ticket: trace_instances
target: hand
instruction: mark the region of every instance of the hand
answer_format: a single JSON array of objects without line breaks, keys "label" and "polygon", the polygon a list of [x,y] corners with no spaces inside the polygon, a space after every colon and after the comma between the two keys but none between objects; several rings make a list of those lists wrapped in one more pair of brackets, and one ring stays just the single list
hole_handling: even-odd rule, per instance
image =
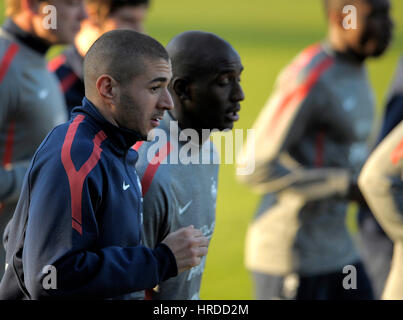
[{"label": "hand", "polygon": [[188,226],[190,227],[182,228],[174,232],[169,234],[162,242],[170,248],[174,255],[177,263],[178,273],[187,270],[200,264],[201,262],[201,258],[206,255],[208,250],[209,240],[205,237],[203,235],[202,231],[196,229],[192,226]]}]

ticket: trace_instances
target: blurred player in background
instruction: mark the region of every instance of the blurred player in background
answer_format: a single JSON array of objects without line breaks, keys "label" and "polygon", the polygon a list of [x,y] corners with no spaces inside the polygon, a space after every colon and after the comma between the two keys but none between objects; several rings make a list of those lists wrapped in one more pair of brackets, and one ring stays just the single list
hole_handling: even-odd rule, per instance
[{"label": "blurred player in background", "polygon": [[[363,169],[359,179],[359,185],[369,205],[377,219],[388,235],[394,242],[393,259],[391,263],[389,275],[386,282],[382,297],[384,299],[403,299],[403,183],[402,179],[403,175],[403,122],[400,123],[379,145],[371,155]],[[394,103],[399,103],[399,108],[403,110],[403,99],[401,98]]]},{"label": "blurred player in background", "polygon": [[[203,129],[229,130],[233,128],[233,123],[239,119],[240,103],[245,97],[239,82],[243,68],[240,57],[233,47],[226,41],[213,34],[199,31],[190,31],[179,34],[170,41],[166,47],[172,62],[173,76],[170,86],[175,108],[166,113],[159,126],[168,140],[157,150],[155,146],[161,139],[135,146],[139,153],[139,160],[136,166],[143,186],[144,204],[144,241],[148,247],[153,248],[169,233],[185,226],[191,225],[203,231],[204,236],[211,239],[214,230],[218,175],[218,154],[208,134],[202,134]],[[177,300],[200,299],[199,294],[202,276],[206,261],[204,256],[202,263],[176,277],[163,282],[156,289],[147,291],[147,298]],[[185,164],[180,155],[186,145],[192,144],[192,152],[196,163]],[[198,136],[191,139],[187,130],[192,130]],[[155,164],[150,163],[150,158],[160,161]]]},{"label": "blurred player in background", "polygon": [[74,106],[80,106],[84,95],[83,70],[83,60],[85,55],[89,48],[94,42],[98,38],[104,33],[111,30],[120,29],[129,29],[144,33],[144,23],[149,5],[149,0],[85,0],[88,17],[82,22],[80,31],[75,38],[74,45],[70,47],[50,61],[48,66],[49,70],[55,73],[59,79],[61,88],[64,93],[69,115]]},{"label": "blurred player in background", "polygon": [[[386,49],[391,39],[392,23],[389,15],[390,7],[389,0],[326,0],[325,4],[328,20],[328,38],[324,43],[314,45],[303,51],[281,74],[271,97],[255,123],[256,144],[249,143],[245,146],[242,158],[255,155],[256,169],[252,175],[238,177],[264,196],[254,220],[249,227],[246,242],[246,266],[253,272],[257,299],[267,299],[292,297],[284,282],[286,276],[293,274],[298,276],[295,299],[373,299],[372,287],[345,223],[347,207],[350,201],[364,202],[357,186],[357,176],[368,154],[367,140],[371,132],[374,116],[374,100],[364,63],[368,57],[379,57]],[[343,268],[348,265],[353,265],[357,272],[357,290],[346,290],[343,286],[344,275]],[[357,28],[346,28],[343,10],[346,5],[355,5]]]},{"label": "blurred player in background", "polygon": [[[368,207],[365,206],[360,208],[359,215],[359,222],[360,230],[358,239],[364,263],[373,284],[375,294],[377,298],[381,297],[387,277],[389,273],[393,250],[393,244],[382,228],[377,222]],[[403,57],[399,65],[387,99],[387,104],[385,109],[383,122],[381,131],[376,142],[377,146],[403,119]]]},{"label": "blurred player in background", "polygon": [[[48,71],[46,67],[45,55],[51,45],[60,44],[72,44],[76,34],[80,29],[80,21],[86,17],[82,0],[73,1],[69,0],[40,1],[34,0],[7,0],[6,5],[6,13],[8,17],[0,30],[0,178],[0,232],[2,236],[5,227],[13,213],[20,194],[22,182],[27,168],[36,149],[50,130],[55,126],[65,121],[67,117],[64,100],[56,77]],[[0,278],[4,271],[4,250],[1,245],[0,254]],[[49,11],[45,9],[47,5],[54,5],[56,16],[49,16]],[[51,18],[57,22],[54,29],[50,27],[52,23]],[[45,22],[49,20],[49,28]]]}]

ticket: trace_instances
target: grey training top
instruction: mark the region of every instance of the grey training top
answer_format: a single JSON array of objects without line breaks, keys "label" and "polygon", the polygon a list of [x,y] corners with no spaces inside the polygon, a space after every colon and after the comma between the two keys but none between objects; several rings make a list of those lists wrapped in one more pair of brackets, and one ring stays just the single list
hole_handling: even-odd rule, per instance
[{"label": "grey training top", "polygon": [[[185,133],[177,128],[177,122],[166,112],[163,120],[158,128],[161,130],[154,142],[143,143],[139,149],[139,158],[136,167],[142,183],[144,198],[144,231],[143,238],[146,245],[153,248],[170,233],[184,227],[191,225],[203,231],[204,236],[211,238],[214,230],[218,171],[218,155],[212,142],[208,139],[201,148],[197,143],[182,141],[178,141],[178,136]],[[199,299],[200,286],[206,260],[204,256],[200,265],[182,273],[162,283],[152,291],[152,299],[177,300]],[[161,165],[149,165],[158,151],[160,156]],[[191,155],[193,163],[185,164],[187,160],[191,160]],[[172,121],[173,129],[170,130],[170,121]],[[198,164],[203,162],[207,164]]]},{"label": "grey training top", "polygon": [[264,196],[254,220],[248,230],[246,244],[246,265],[250,270],[277,275],[282,275],[293,272],[303,275],[314,275],[340,271],[344,266],[358,261],[359,256],[345,224],[348,201],[346,197],[351,177],[356,177],[367,156],[367,142],[372,128],[374,113],[374,100],[364,65],[354,63],[338,55],[325,45],[316,44],[303,51],[279,76],[273,93],[254,125],[256,142],[248,141],[240,158],[241,163],[253,156],[255,161],[255,171],[249,175],[239,176],[240,180],[247,183]]}]

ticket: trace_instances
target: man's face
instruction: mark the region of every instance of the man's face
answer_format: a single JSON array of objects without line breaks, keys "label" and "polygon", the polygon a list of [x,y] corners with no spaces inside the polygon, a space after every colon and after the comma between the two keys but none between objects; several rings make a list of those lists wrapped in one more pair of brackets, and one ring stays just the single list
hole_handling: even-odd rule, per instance
[{"label": "man's face", "polygon": [[[39,11],[38,13],[39,17],[37,25],[37,28],[41,28],[38,35],[52,44],[72,44],[74,41],[75,35],[79,32],[81,21],[86,18],[86,14],[83,0],[50,0],[48,1],[40,2]],[[56,19],[56,28],[47,28],[43,26],[43,21],[49,22],[49,19]],[[47,5],[53,5],[56,9],[56,17],[50,16],[51,12],[44,10]]]},{"label": "man's face", "polygon": [[357,12],[357,30],[346,30],[345,34],[348,45],[353,52],[364,57],[381,55],[387,48],[390,42],[392,36],[393,24],[390,14],[390,0],[361,0],[356,2]]},{"label": "man's face", "polygon": [[154,128],[159,126],[159,122],[162,120],[165,111],[173,109],[173,102],[170,94],[167,88],[172,76],[171,63],[163,59],[155,59],[153,60],[144,60],[144,66],[145,70],[142,74],[136,77],[127,85],[120,86],[120,92],[119,105],[116,106],[116,113],[114,117],[119,126],[136,131],[145,139],[150,131]]},{"label": "man's face", "polygon": [[144,23],[148,9],[148,6],[144,4],[134,6],[128,5],[119,8],[112,13],[108,17],[103,25],[103,32],[105,32],[117,29],[130,29],[139,32],[144,33]]},{"label": "man's face", "polygon": [[217,57],[215,65],[213,69],[215,71],[205,77],[195,81],[192,85],[193,97],[192,103],[194,112],[193,119],[198,122],[197,127],[204,129],[217,129],[219,130],[232,129],[234,122],[239,120],[240,103],[244,98],[244,94],[240,82],[240,78],[243,68],[239,55],[232,49],[229,48],[221,53],[217,52]]}]

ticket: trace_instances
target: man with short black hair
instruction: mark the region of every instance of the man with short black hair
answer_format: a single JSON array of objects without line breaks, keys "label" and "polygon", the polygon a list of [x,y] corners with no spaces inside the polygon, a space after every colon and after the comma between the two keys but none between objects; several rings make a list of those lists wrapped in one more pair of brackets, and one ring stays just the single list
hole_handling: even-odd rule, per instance
[{"label": "man with short black hair", "polygon": [[[23,190],[11,223],[7,251],[8,267],[0,285],[0,299],[80,298],[123,298],[127,293],[151,287],[191,267],[198,265],[207,251],[208,240],[202,236],[202,232],[190,226],[168,235],[152,250],[140,245],[143,214],[140,182],[134,167],[139,154],[129,148],[137,141],[144,139],[155,125],[155,117],[162,117],[165,111],[174,108],[167,87],[172,75],[169,57],[163,46],[150,37],[130,30],[115,30],[102,35],[90,49],[84,61],[84,79],[86,87],[86,96],[83,100],[83,106],[75,109],[72,120],[55,128],[46,138],[36,152],[23,184]],[[54,283],[45,283],[48,269],[58,274]]]},{"label": "man with short black hair", "polygon": [[[158,128],[159,132],[155,133],[158,138],[154,142],[139,144],[135,146],[139,153],[139,160],[136,166],[143,186],[144,202],[144,243],[152,249],[168,234],[190,224],[203,231],[204,236],[211,239],[215,225],[215,214],[219,166],[218,162],[219,156],[210,138],[210,131],[215,130],[230,130],[239,118],[240,103],[245,97],[239,82],[243,67],[238,53],[228,42],[212,33],[197,31],[188,31],[175,36],[167,45],[173,68],[173,77],[169,87],[176,108],[166,113]],[[200,287],[206,261],[204,257],[200,265],[189,270],[176,277],[163,282],[154,290],[147,291],[147,298],[162,300],[179,300],[200,299]],[[190,155],[184,152],[190,146]]]},{"label": "man with short black hair", "polygon": [[[59,88],[57,78],[47,70],[46,65],[45,54],[52,45],[72,43],[75,35],[80,30],[80,21],[85,18],[83,1],[57,0],[44,1],[34,0],[7,0],[6,7],[7,19],[0,30],[0,203],[0,236],[3,236],[3,232],[15,209],[21,189],[23,179],[34,152],[51,129],[67,119],[64,100]],[[4,247],[0,245],[0,279],[4,272],[5,256]],[[43,22],[50,19],[57,23],[56,29],[48,28]],[[45,10],[50,4],[55,11]],[[50,12],[56,15],[49,17]]]},{"label": "man with short black hair", "polygon": [[144,23],[149,6],[149,0],[85,0],[88,17],[82,22],[80,31],[75,38],[74,45],[69,47],[49,62],[48,67],[50,71],[54,72],[60,81],[60,87],[64,94],[69,114],[74,107],[80,105],[84,96],[83,69],[83,60],[86,53],[95,40],[100,37],[103,33],[117,29],[129,29],[140,32],[144,32]]}]

